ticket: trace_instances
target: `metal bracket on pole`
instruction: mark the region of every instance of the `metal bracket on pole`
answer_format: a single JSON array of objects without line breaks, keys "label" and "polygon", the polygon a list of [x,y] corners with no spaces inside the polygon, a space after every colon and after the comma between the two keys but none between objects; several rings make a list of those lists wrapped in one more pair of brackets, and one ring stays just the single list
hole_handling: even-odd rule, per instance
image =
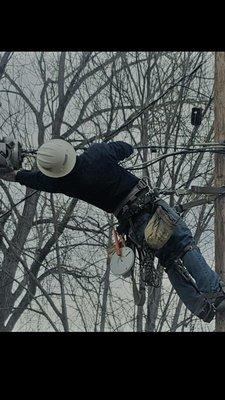
[{"label": "metal bracket on pole", "polygon": [[181,213],[186,211],[193,207],[199,206],[205,204],[211,204],[215,201],[215,197],[224,195],[225,193],[225,186],[217,187],[206,186],[206,187],[195,186],[191,186],[190,190],[189,188],[189,193],[192,193],[198,195],[205,195],[203,199],[195,200],[185,203],[176,205],[175,208],[177,212]]},{"label": "metal bracket on pole", "polygon": [[217,195],[224,195],[225,193],[225,186],[217,187],[207,186],[203,187],[197,186],[191,186],[191,187],[190,191],[196,194],[200,194]]}]

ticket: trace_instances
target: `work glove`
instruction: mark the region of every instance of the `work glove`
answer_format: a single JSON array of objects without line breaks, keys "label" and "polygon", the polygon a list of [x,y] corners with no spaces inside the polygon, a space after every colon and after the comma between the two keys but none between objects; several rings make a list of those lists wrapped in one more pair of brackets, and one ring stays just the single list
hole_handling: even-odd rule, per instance
[{"label": "work glove", "polygon": [[0,164],[0,179],[2,179],[8,181],[15,181],[16,173],[14,169],[13,171],[13,168],[6,166],[1,166]]}]

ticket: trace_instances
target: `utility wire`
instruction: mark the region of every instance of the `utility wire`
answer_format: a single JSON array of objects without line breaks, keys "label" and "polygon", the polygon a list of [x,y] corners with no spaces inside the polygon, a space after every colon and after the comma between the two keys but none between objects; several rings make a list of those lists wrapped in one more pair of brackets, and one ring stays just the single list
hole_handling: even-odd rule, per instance
[{"label": "utility wire", "polygon": [[177,149],[192,150],[191,147],[196,147],[200,146],[207,147],[213,147],[218,148],[225,149],[225,141],[224,143],[210,142],[206,142],[204,143],[199,143],[193,144],[189,146],[182,146],[176,145],[172,146],[164,145],[148,145],[142,146],[136,145],[138,146],[131,146],[135,149],[144,149],[148,148],[153,152],[157,152],[157,149]]},{"label": "utility wire", "polygon": [[13,205],[11,208],[0,216],[0,219],[4,217],[6,215],[12,212],[12,210],[24,201],[32,196],[39,191],[37,190],[34,191],[22,199],[18,202],[14,204]]},{"label": "utility wire", "polygon": [[147,167],[156,163],[168,157],[183,154],[201,153],[203,152],[216,153],[225,154],[225,147],[223,151],[221,150],[223,149],[195,149],[185,150],[161,155],[163,156],[158,157],[151,161],[149,161],[139,165],[139,166],[127,168],[127,170],[137,170]]}]

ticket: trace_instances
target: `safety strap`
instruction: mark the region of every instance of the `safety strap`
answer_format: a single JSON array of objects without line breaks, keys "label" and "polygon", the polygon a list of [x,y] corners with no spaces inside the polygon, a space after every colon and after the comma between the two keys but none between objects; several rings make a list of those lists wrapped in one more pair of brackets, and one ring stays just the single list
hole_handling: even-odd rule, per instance
[{"label": "safety strap", "polygon": [[132,270],[131,277],[132,282],[133,294],[135,305],[139,306],[143,306],[145,302],[146,299],[145,292],[144,290],[140,291],[138,289],[136,281],[134,275],[134,270]]},{"label": "safety strap", "polygon": [[147,185],[146,181],[141,179],[138,183],[126,197],[122,201],[114,212],[115,213],[113,213],[117,219],[120,212],[127,203],[134,200],[136,195],[144,191],[145,190],[149,189],[148,185]]},{"label": "safety strap", "polygon": [[199,249],[197,245],[195,244],[191,244],[186,246],[185,247],[182,252],[181,252],[177,258],[180,259],[178,258],[182,259],[187,252],[192,250],[195,249]]},{"label": "safety strap", "polygon": [[181,265],[179,264],[182,263],[182,259],[187,252],[192,250],[195,249],[199,249],[197,245],[195,244],[191,244],[186,246],[185,245],[184,249],[180,252],[178,256],[174,256],[168,259],[164,262],[162,262],[162,264],[164,267],[166,272],[171,268],[173,268],[173,263],[174,261],[177,265]]}]

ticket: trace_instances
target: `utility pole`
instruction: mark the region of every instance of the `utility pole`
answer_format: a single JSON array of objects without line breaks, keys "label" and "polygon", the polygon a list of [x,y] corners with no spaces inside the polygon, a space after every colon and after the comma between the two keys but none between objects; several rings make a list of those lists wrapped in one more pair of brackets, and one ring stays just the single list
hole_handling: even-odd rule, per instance
[{"label": "utility pole", "polygon": [[[214,93],[214,105],[215,121],[214,119],[215,139],[216,142],[225,141],[225,52],[215,52],[215,70]],[[225,283],[225,196],[221,196],[215,200],[215,252],[215,269]],[[214,183],[217,188],[225,185],[225,154],[215,154],[215,168]],[[218,314],[216,318],[216,332],[225,332],[225,317],[220,314]]]}]

